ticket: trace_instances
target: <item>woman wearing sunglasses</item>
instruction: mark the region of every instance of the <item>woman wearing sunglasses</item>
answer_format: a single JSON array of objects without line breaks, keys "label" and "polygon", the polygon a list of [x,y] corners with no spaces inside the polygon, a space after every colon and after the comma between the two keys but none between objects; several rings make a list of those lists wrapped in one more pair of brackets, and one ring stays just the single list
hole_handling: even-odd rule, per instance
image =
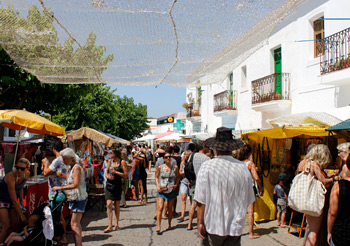
[{"label": "woman wearing sunglasses", "polygon": [[[23,206],[23,187],[28,179],[30,175],[28,168],[31,163],[25,158],[21,158],[16,164],[12,171],[7,174],[0,182],[0,224],[2,225],[2,229],[0,233],[0,242],[2,244],[11,231],[10,230],[10,221],[18,221],[18,217],[22,222],[26,222],[26,218],[22,210],[21,206]],[[20,199],[20,203],[18,202],[18,198]]]},{"label": "woman wearing sunglasses", "polygon": [[174,200],[177,196],[176,192],[176,188],[178,187],[180,179],[179,170],[177,165],[171,165],[171,157],[170,153],[165,153],[164,158],[164,163],[157,168],[155,176],[155,181],[157,189],[157,228],[156,230],[157,234],[161,234],[161,221],[162,217],[161,217],[164,206],[164,203],[167,199],[168,215],[168,225],[165,230],[171,229],[171,222],[173,214],[173,208]]}]

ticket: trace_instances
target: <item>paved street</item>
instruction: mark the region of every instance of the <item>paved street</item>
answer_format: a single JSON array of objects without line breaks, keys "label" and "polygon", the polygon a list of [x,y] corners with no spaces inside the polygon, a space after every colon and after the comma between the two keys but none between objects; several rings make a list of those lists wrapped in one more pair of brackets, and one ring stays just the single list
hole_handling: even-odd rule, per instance
[{"label": "paved street", "polygon": [[[134,201],[127,201],[128,208],[121,208],[120,221],[121,230],[105,234],[103,231],[107,225],[107,216],[105,211],[101,212],[101,206],[97,205],[86,212],[82,220],[83,230],[83,244],[87,246],[108,245],[200,245],[200,240],[196,233],[196,223],[193,231],[186,231],[188,220],[179,223],[175,217],[172,224],[173,229],[165,232],[161,235],[156,235],[156,221],[152,218],[155,214],[155,198],[156,192],[154,182],[154,173],[149,174],[148,184],[150,198],[148,204],[140,206]],[[272,246],[287,245],[293,246],[302,245],[302,240],[294,235],[288,234],[287,229],[278,228],[275,221],[264,223],[259,223],[256,232],[262,237],[251,241],[247,235],[248,229],[246,224],[242,238],[242,245],[265,245]],[[69,245],[74,245],[72,233],[68,237]],[[162,220],[162,230],[166,230],[167,220]],[[177,211],[180,211],[180,202],[178,202]],[[187,213],[186,219],[189,218]],[[187,211],[189,204],[189,200],[188,202]]]}]

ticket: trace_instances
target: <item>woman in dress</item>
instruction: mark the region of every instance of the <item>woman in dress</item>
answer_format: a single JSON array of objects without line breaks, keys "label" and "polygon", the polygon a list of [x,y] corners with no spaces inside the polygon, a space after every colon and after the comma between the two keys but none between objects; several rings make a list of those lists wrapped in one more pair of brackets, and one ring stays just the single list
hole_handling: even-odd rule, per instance
[{"label": "woman in dress", "polygon": [[[6,174],[6,175],[0,182],[0,223],[2,226],[0,233],[0,243],[3,243],[10,232],[11,222],[17,222],[19,217],[22,222],[26,222],[26,218],[23,212],[21,206],[23,206],[23,187],[28,179],[30,175],[30,173],[28,169],[30,164],[26,158],[21,158],[16,164],[12,171]],[[20,202],[17,201],[19,197]]]},{"label": "woman in dress", "polygon": [[[256,192],[260,197],[262,194],[262,190],[263,192],[261,181],[257,173],[255,165],[251,160],[252,153],[252,149],[250,145],[246,144],[238,151],[238,155],[237,159],[241,160],[247,167],[251,174],[252,178],[252,185],[254,189],[255,187],[255,194]],[[254,220],[254,203],[253,203],[248,206],[248,214],[249,234],[249,238],[251,239],[255,239],[261,237],[258,235],[254,234],[253,230]],[[256,183],[258,187],[256,187],[255,186],[255,182]],[[258,191],[256,190],[257,188],[260,190]]]},{"label": "woman in dress", "polygon": [[128,175],[126,163],[121,156],[121,151],[117,149],[113,149],[110,154],[111,159],[108,161],[106,170],[105,175],[107,179],[105,193],[108,221],[108,227],[104,231],[105,233],[113,231],[112,225],[113,223],[113,203],[115,208],[115,225],[114,230],[120,230],[119,223],[120,207],[120,203],[122,191],[123,183]]},{"label": "woman in dress", "polygon": [[[331,155],[329,150],[327,146],[323,144],[317,144],[307,153],[305,157],[300,163],[298,167],[298,172],[306,171],[306,169],[310,169],[310,174],[323,183],[326,188],[330,186],[334,181],[339,179],[335,176],[328,178],[326,174],[323,170],[331,163]],[[327,207],[324,207],[323,213],[319,216],[306,215],[307,220],[309,228],[308,233],[306,233],[305,244],[307,246],[311,246],[316,245],[318,234],[322,224],[323,214],[328,212]],[[327,193],[326,196],[326,203],[328,203],[327,198]]]},{"label": "woman in dress", "polygon": [[164,206],[165,199],[168,201],[167,207],[168,205],[168,224],[166,230],[171,229],[171,222],[173,214],[173,209],[172,209],[174,202],[175,197],[176,199],[176,188],[178,187],[180,179],[179,171],[177,165],[171,166],[171,153],[165,153],[164,158],[164,163],[157,168],[155,176],[155,182],[157,189],[157,228],[156,230],[157,234],[161,234],[161,225],[162,213]]},{"label": "woman in dress", "polygon": [[350,239],[349,235],[350,229],[350,174],[350,159],[347,159],[342,169],[342,179],[335,183],[332,189],[330,197],[330,203],[328,215],[328,241],[329,245],[333,246],[350,245]]},{"label": "woman in dress", "polygon": [[64,164],[71,166],[71,170],[67,179],[67,185],[63,186],[56,186],[52,188],[52,192],[60,191],[69,190],[67,197],[69,204],[69,208],[72,212],[71,223],[71,228],[74,235],[75,245],[82,246],[82,230],[81,223],[82,216],[85,211],[88,195],[86,189],[85,172],[82,166],[78,163],[76,163],[76,156],[74,152],[71,148],[66,148],[59,153],[62,157]]}]

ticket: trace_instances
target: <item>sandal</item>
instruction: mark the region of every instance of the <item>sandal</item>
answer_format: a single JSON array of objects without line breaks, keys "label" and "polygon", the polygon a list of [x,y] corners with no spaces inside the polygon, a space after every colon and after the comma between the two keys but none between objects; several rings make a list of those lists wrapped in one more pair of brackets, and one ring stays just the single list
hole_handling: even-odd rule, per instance
[{"label": "sandal", "polygon": [[104,233],[108,233],[113,231],[113,229],[108,227],[108,229],[107,227],[104,231]]},{"label": "sandal", "polygon": [[119,231],[121,228],[119,226],[115,226],[114,229],[115,231]]}]

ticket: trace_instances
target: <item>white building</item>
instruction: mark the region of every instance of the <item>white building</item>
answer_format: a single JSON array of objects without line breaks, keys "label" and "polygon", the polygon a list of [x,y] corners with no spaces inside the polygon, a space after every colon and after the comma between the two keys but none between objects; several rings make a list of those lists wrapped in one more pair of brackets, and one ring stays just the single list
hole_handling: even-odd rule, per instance
[{"label": "white building", "polygon": [[176,113],[164,116],[157,118],[157,134],[164,133],[168,131],[171,131],[180,133],[185,134],[185,129],[186,113],[184,112],[178,112],[180,113]]},{"label": "white building", "polygon": [[[191,74],[188,79],[187,94],[187,101],[194,104],[187,118],[186,128],[189,134],[196,132],[215,132],[217,127],[224,126],[238,130],[262,128],[272,128],[265,120],[291,114],[313,112],[325,112],[343,120],[350,118],[350,60],[350,0],[300,0],[287,15],[283,16],[266,39],[261,34],[262,39],[257,41],[255,46],[240,50],[241,54],[249,54],[239,56],[231,63],[222,64],[220,68],[203,73],[208,64],[204,64]],[[231,50],[227,50],[216,55],[216,59],[226,55]],[[255,32],[259,32],[258,28],[253,28]],[[263,22],[256,26],[264,26]],[[229,49],[239,49],[233,46]],[[199,76],[196,71],[202,71]],[[245,40],[243,35],[240,40]],[[193,112],[199,108],[199,112]]]}]

